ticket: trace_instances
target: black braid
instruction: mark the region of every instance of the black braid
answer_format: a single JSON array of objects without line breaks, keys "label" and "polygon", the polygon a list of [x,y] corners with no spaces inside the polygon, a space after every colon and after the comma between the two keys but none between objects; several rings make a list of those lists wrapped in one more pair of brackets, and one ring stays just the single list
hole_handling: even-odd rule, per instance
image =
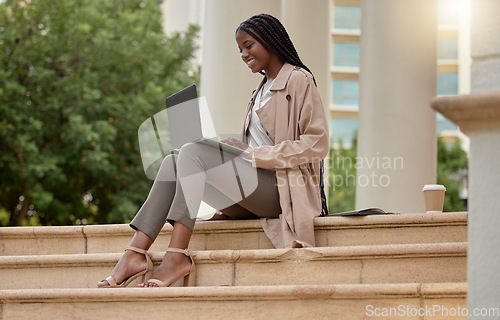
[{"label": "black braid", "polygon": [[[259,14],[252,17],[241,23],[236,30],[236,34],[241,31],[244,31],[253,37],[269,51],[277,56],[284,61],[293,65],[303,68],[312,74],[309,68],[303,64],[285,28],[277,18],[267,14]],[[316,86],[315,76],[313,76],[313,80]]]}]

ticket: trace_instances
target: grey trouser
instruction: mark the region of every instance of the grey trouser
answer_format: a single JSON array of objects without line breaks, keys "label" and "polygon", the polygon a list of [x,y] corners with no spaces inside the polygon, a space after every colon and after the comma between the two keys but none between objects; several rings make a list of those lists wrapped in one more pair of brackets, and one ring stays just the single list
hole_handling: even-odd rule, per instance
[{"label": "grey trouser", "polygon": [[178,222],[193,230],[198,210],[202,200],[232,219],[255,219],[261,217],[278,217],[281,212],[277,187],[275,171],[271,170],[253,168],[250,162],[239,157],[209,146],[197,143],[188,143],[181,148],[178,155],[169,155],[164,158],[148,197],[130,224],[133,229],[143,231],[150,239],[155,240],[166,221],[172,224]]}]

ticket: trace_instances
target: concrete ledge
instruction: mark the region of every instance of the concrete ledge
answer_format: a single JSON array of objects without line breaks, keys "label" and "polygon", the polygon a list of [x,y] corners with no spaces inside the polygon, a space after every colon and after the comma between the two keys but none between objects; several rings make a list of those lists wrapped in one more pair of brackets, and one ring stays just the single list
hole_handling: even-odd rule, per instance
[{"label": "concrete ledge", "polygon": [[[420,226],[467,225],[468,212],[445,212],[436,214],[420,213],[415,213],[380,215],[358,216],[348,217],[344,216],[334,217],[319,217],[315,218],[315,229],[326,230],[324,229],[332,230],[361,227],[366,228],[387,227]],[[194,233],[236,233],[262,231],[260,220],[220,220],[218,221],[201,221],[196,223]],[[121,224],[122,225],[91,225],[83,227],[83,231],[88,237],[97,235],[122,234],[128,235],[133,233],[129,226]],[[161,234],[171,234],[173,228],[168,223],[162,229]]]},{"label": "concrete ledge", "polygon": [[131,301],[172,299],[187,301],[202,299],[211,300],[226,300],[230,298],[237,300],[243,299],[262,300],[297,299],[339,299],[354,298],[359,299],[380,298],[391,299],[397,297],[465,297],[467,293],[467,285],[464,281],[457,283],[422,283],[384,284],[348,284],[326,285],[299,285],[265,286],[221,287],[190,287],[156,288],[152,289],[142,288],[98,289],[36,289],[14,290],[0,290],[0,303],[18,302],[23,303],[49,302],[92,301],[108,302],[115,301]]},{"label": "concrete ledge", "polygon": [[[232,250],[200,251],[195,253],[194,257],[195,261],[199,260],[208,263],[233,262],[239,262],[250,261],[254,263],[273,262],[292,261],[296,262],[303,261],[344,260],[356,260],[366,258],[375,259],[379,258],[430,257],[456,256],[465,257],[467,254],[467,243],[444,243],[442,244],[417,244],[395,245],[382,245],[347,247],[328,247],[289,249],[249,250]],[[152,258],[161,260],[164,255],[155,253]]]},{"label": "concrete ledge", "polygon": [[[221,250],[192,252],[198,270],[197,285],[204,286],[295,285],[374,283],[455,282],[466,281],[467,243],[442,243],[437,244],[384,245],[351,247],[333,247],[289,249],[241,250]],[[121,253],[102,254],[56,255],[38,256],[10,256],[0,257],[0,289],[29,288],[91,288],[96,286],[97,281],[106,278],[122,255]],[[163,257],[163,253],[155,251],[152,255],[155,266],[159,265]]]},{"label": "concrete ledge", "polygon": [[380,215],[376,215],[353,217],[319,217],[315,219],[315,223],[316,229],[330,229],[361,228],[393,227],[398,228],[408,226],[436,226],[449,225],[460,226],[467,225],[468,213],[466,212],[444,212],[435,214],[423,213],[411,213]]},{"label": "concrete ledge", "polygon": [[[398,227],[406,225],[440,225],[444,224],[463,225],[467,223],[467,212],[445,212],[436,214],[420,213],[415,213],[350,217],[341,216],[337,217],[321,217],[315,218],[315,226],[320,228],[339,229],[337,228],[356,227],[361,226],[365,227],[392,226]],[[6,227],[0,228],[0,238],[4,239],[13,238],[33,238],[45,236],[56,237],[66,236],[71,237],[82,234],[88,237],[92,236],[113,234],[118,235],[129,235],[135,232],[126,224],[104,224],[102,225],[70,226],[47,226],[25,227]],[[232,232],[237,233],[249,231],[261,231],[262,228],[259,220],[221,220],[217,221],[201,221],[196,223],[194,233],[201,233],[205,232],[216,233],[225,233]],[[171,225],[165,224],[161,231],[162,234],[169,234],[173,231]]]},{"label": "concrete ledge", "polygon": [[[437,257],[450,256],[467,257],[467,243],[441,243],[439,244],[416,244],[394,245],[381,245],[350,247],[329,247],[278,249],[246,250],[224,250],[191,252],[196,263],[210,264],[223,263],[246,262],[261,263],[291,261],[297,262],[302,261],[345,260],[356,260],[364,258],[378,259],[387,258],[424,257]],[[14,268],[64,267],[70,267],[74,265],[89,265],[87,266],[106,264],[114,265],[121,257],[122,253],[104,253],[100,254],[49,255],[11,256],[0,257],[0,269]],[[151,252],[153,262],[159,264],[164,256],[164,252]]]},{"label": "concrete ledge", "polygon": [[[47,226],[45,227],[4,227],[0,228],[0,256],[3,255],[21,254],[48,254],[49,252],[55,254],[80,253],[86,253],[87,244],[85,235],[83,232],[83,226]],[[60,244],[64,241],[64,245]]]},{"label": "concrete ledge", "polygon": [[26,238],[47,237],[45,236],[56,237],[72,237],[77,234],[82,234],[84,227],[85,226],[36,226],[34,227],[4,227],[0,228],[0,238],[10,238],[12,237],[17,238],[19,237]]},{"label": "concrete ledge", "polygon": [[445,96],[434,98],[431,102],[431,107],[459,126],[462,131],[468,134],[473,131],[484,130],[489,130],[500,129],[500,91],[496,92],[480,93],[461,95]]},{"label": "concrete ledge", "polygon": [[[355,320],[368,318],[367,306],[397,310],[400,305],[417,311],[424,306],[440,306],[448,309],[466,306],[467,285],[463,283],[416,283],[410,284],[338,285],[301,286],[295,285],[281,286],[216,287],[133,289],[67,289],[45,290],[8,290],[0,291],[0,319],[134,319],[143,318],[146,314],[148,319],[165,319],[166,315],[173,319],[244,319],[305,319],[309,318]],[[408,315],[396,315],[390,319],[410,319]],[[425,316],[418,319],[436,319]],[[454,317],[454,319],[467,319],[464,317]]]},{"label": "concrete ledge", "polygon": [[[348,246],[399,243],[419,243],[460,242],[467,241],[467,212],[449,212],[437,214],[424,214],[418,213],[408,214],[356,217],[320,217],[315,219],[316,243],[317,247],[336,246]],[[127,224],[118,225],[100,225],[53,227],[10,227],[0,228],[0,255],[73,254],[120,252],[127,246],[134,232]],[[190,246],[192,250],[243,249],[269,249],[274,247],[264,233],[259,220],[240,220],[236,221],[213,221],[197,222]],[[172,230],[171,226],[166,223],[151,250],[162,251],[168,244]]]}]

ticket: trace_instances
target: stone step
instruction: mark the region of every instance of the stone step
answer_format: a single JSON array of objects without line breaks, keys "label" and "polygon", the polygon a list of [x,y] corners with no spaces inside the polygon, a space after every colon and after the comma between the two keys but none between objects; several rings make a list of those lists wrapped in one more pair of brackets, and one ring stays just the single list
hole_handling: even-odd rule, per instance
[{"label": "stone step", "polygon": [[[170,288],[81,289],[0,290],[0,319],[114,319],[210,319],[249,319],[341,319],[345,320],[374,319],[467,319],[457,315],[458,310],[462,312],[466,306],[467,284],[463,282],[455,283],[352,284],[344,285],[306,285],[272,286],[212,287]],[[383,315],[391,313],[390,317]]]},{"label": "stone step", "polygon": [[[436,214],[418,214],[420,213],[358,217],[321,217],[315,219],[316,246],[322,247],[418,243],[467,242],[467,212],[446,213]],[[121,252],[129,243],[134,231],[127,225],[90,225],[86,226],[42,227],[10,227],[0,228],[0,256],[19,255],[78,254],[116,252]],[[259,220],[241,220],[239,221],[204,221],[196,224],[190,245],[191,250],[219,250],[270,249],[274,247],[264,233]],[[150,251],[162,251],[168,244],[172,229],[170,225],[166,224]]]},{"label": "stone step", "polygon": [[[293,249],[229,250],[202,251],[192,252],[198,271],[197,286],[241,286],[264,285],[310,285],[333,284],[402,283],[466,282],[467,243],[456,243],[382,245],[343,247],[324,247]],[[117,252],[96,254],[12,256],[0,256],[0,289],[90,288],[96,287],[96,282],[107,277],[122,254]],[[164,256],[162,252],[152,253],[154,263],[157,267]]]}]

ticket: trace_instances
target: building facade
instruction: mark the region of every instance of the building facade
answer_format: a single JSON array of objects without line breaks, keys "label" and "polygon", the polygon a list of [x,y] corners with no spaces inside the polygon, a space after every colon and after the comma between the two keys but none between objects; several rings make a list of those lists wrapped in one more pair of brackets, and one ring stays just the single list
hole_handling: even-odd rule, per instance
[{"label": "building facade", "polygon": [[[361,21],[361,0],[332,0],[332,19],[331,38],[333,50],[333,57],[331,61],[332,100],[330,104],[330,113],[332,125],[332,140],[336,147],[341,140],[345,147],[350,147],[358,126],[359,97],[360,53]],[[438,0],[436,4],[438,11],[438,23],[436,27],[438,35],[437,95],[465,94],[470,92],[470,5],[469,0]],[[464,149],[468,151],[468,138],[461,133],[455,125],[438,113],[436,130],[446,142],[454,142],[458,136],[462,141]]]}]

